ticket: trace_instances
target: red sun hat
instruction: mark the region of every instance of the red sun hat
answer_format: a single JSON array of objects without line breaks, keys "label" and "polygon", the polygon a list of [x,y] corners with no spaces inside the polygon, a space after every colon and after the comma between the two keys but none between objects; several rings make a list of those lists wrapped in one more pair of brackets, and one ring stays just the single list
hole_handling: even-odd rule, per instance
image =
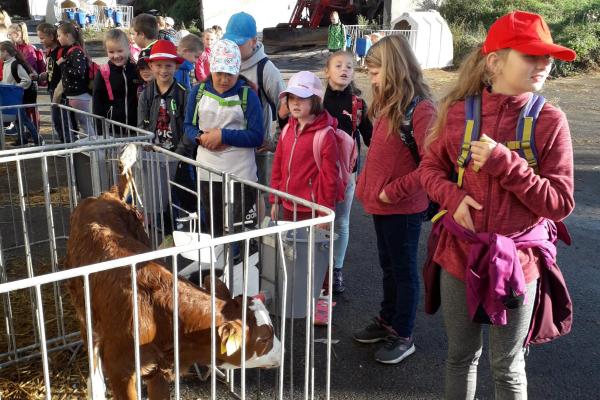
[{"label": "red sun hat", "polygon": [[555,58],[565,61],[573,61],[576,57],[575,51],[566,47],[554,44],[548,26],[542,17],[538,14],[519,11],[514,11],[497,19],[490,28],[482,49],[483,54],[487,54],[491,52],[503,49],[512,49],[528,55],[549,55]]},{"label": "red sun hat", "polygon": [[176,47],[171,41],[167,40],[159,40],[152,46],[151,50],[150,55],[147,60],[148,63],[155,61],[173,61],[179,64],[183,63],[184,59],[178,56]]}]

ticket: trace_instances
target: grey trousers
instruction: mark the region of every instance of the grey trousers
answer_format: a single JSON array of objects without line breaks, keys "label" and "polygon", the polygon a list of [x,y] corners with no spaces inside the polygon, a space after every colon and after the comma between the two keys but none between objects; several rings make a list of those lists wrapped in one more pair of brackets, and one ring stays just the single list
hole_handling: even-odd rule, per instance
[{"label": "grey trousers", "polygon": [[[484,325],[472,322],[467,312],[465,284],[442,269],[441,280],[441,302],[448,341],[448,354],[446,363],[445,400],[470,400],[475,398],[477,378],[477,368],[483,345],[483,329]],[[489,355],[492,373],[495,385],[495,398],[499,400],[511,399],[518,400],[527,400],[527,384],[523,344],[529,328],[533,309],[533,301],[537,285],[536,281],[527,285],[527,303],[516,309],[507,311],[508,324],[504,326],[489,326]]]}]

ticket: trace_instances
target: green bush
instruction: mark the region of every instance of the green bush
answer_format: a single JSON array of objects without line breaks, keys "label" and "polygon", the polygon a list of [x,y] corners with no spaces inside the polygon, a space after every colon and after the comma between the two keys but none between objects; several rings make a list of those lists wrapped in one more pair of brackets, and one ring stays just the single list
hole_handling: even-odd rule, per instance
[{"label": "green bush", "polygon": [[446,0],[439,8],[439,12],[449,24],[453,36],[454,46],[454,64],[458,66],[464,57],[471,49],[484,40],[487,28],[499,17],[513,10],[522,10],[541,14],[550,26],[555,42],[573,49],[577,52],[577,60],[573,63],[557,62],[554,74],[565,75],[579,70],[583,70],[600,66],[600,0],[476,0]]}]

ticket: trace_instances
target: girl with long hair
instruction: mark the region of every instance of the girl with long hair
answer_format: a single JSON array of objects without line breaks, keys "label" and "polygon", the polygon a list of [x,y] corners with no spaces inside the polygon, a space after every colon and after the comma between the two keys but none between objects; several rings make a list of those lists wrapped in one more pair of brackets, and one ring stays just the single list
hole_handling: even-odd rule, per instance
[{"label": "girl with long hair", "polygon": [[373,215],[380,265],[383,271],[383,299],[379,313],[366,327],[354,333],[354,339],[363,343],[386,342],[375,354],[376,361],[387,364],[396,364],[415,352],[413,331],[419,294],[419,283],[417,269],[417,252],[421,226],[428,203],[427,195],[420,185],[417,164],[410,147],[403,139],[405,124],[411,122],[414,137],[421,156],[426,133],[435,114],[429,88],[424,81],[421,69],[406,39],[398,34],[384,38],[371,47],[365,59],[373,90],[373,101],[368,114],[373,121],[373,134],[364,167],[358,179],[356,193],[366,212]]},{"label": "girl with long hair", "polygon": [[[474,399],[476,391],[477,368],[483,345],[483,325],[489,324],[490,363],[497,399],[526,399],[525,348],[530,339],[536,294],[547,269],[555,270],[557,226],[555,222],[566,218],[574,208],[573,185],[573,152],[568,124],[564,113],[533,94],[541,89],[551,70],[553,57],[572,62],[576,52],[553,43],[548,27],[540,15],[517,11],[499,18],[491,27],[483,44],[472,51],[461,66],[456,84],[440,103],[438,117],[428,138],[428,152],[421,165],[421,182],[431,198],[448,211],[442,220],[437,246],[432,254],[433,261],[441,267],[440,296],[448,343],[444,399]],[[523,113],[534,121],[527,135]],[[449,178],[450,173],[458,173],[457,183]],[[528,114],[535,106],[539,115]]]}]

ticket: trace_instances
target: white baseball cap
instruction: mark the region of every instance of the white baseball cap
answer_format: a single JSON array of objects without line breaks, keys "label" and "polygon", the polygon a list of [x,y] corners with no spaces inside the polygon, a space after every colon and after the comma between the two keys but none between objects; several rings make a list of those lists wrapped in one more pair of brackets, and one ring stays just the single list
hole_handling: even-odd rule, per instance
[{"label": "white baseball cap", "polygon": [[285,97],[287,93],[290,93],[301,98],[307,98],[315,95],[322,99],[323,97],[323,90],[321,80],[313,73],[309,71],[300,71],[292,76],[289,81],[286,89],[280,93],[279,98]]}]

